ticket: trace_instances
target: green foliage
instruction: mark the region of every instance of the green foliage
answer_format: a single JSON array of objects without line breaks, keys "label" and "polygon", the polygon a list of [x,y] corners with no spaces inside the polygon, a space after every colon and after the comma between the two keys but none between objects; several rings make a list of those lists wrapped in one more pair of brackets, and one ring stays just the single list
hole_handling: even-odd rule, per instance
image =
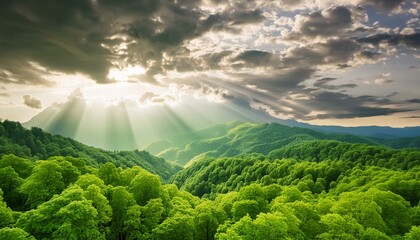
[{"label": "green foliage", "polygon": [[146,172],[136,176],[131,182],[131,189],[134,194],[135,199],[139,205],[144,205],[151,199],[158,198],[160,195],[162,190],[161,189],[161,183],[158,177],[155,175]]},{"label": "green foliage", "polygon": [[43,203],[35,209],[24,213],[20,216],[16,224],[16,226],[23,229],[38,239],[48,238],[49,239],[104,239],[104,233],[99,232],[98,223],[98,210],[93,206],[92,201],[88,200],[84,197],[85,193],[80,187],[73,186],[68,188],[59,195],[55,195],[51,200]]},{"label": "green foliage", "polygon": [[[89,159],[85,156],[60,156],[64,150],[59,147],[67,144],[64,138],[47,135],[36,129],[31,130],[35,137],[31,140],[22,140],[27,132],[19,130],[19,125],[8,122],[2,133],[17,132],[17,137],[7,135],[7,139],[16,143],[7,145],[22,156],[4,155],[0,161],[0,239],[191,239],[205,240],[222,239],[264,239],[419,239],[420,209],[420,181],[419,150],[396,150],[362,144],[352,144],[326,140],[306,141],[310,139],[320,139],[328,135],[274,125],[234,124],[221,128],[219,132],[200,132],[200,137],[215,138],[221,134],[230,136],[229,141],[223,138],[210,140],[208,146],[201,141],[190,143],[194,136],[184,135],[182,143],[189,145],[185,155],[211,147],[218,147],[212,154],[235,155],[245,149],[260,152],[233,157],[222,157],[194,156],[196,160],[173,178],[173,184],[163,184],[160,177],[139,166],[128,167],[125,163],[136,164],[132,157],[135,152],[99,152],[114,159],[124,156],[123,164],[116,164],[107,158]],[[38,161],[32,154],[46,141],[58,148],[41,150],[39,154],[58,154]],[[68,147],[65,151],[71,155],[87,151],[88,147],[73,151]],[[282,146],[286,141],[283,135],[292,140],[293,144]],[[230,148],[232,143],[239,144],[236,148]],[[271,148],[283,146],[269,153]],[[268,146],[265,138],[274,144]],[[257,129],[261,136],[253,135]],[[166,143],[154,148],[166,147]]]},{"label": "green foliage", "polygon": [[406,234],[404,239],[409,240],[415,240],[420,239],[420,227],[418,226],[413,226],[411,230],[411,231]]},{"label": "green foliage", "polygon": [[0,240],[35,240],[35,238],[31,236],[26,232],[23,230],[19,228],[3,228],[1,229],[0,230]]},{"label": "green foliage", "polygon": [[13,222],[14,221],[13,217],[13,213],[11,209],[7,207],[6,203],[4,202],[3,201],[3,193],[1,189],[0,190],[0,228],[2,228],[10,226]]},{"label": "green foliage", "polygon": [[309,141],[320,140],[333,140],[350,143],[358,143],[399,148],[420,148],[420,138],[400,139],[382,139],[340,134],[329,134],[304,128],[290,127],[275,123],[259,124],[235,122],[219,125],[206,129],[188,133],[172,137],[169,141],[158,141],[145,147],[145,149],[166,159],[174,161],[182,165],[188,166],[195,161],[197,156],[203,156],[219,158],[222,157],[231,157],[251,153],[258,153],[267,154],[274,150],[279,149],[288,145],[298,144]]},{"label": "green foliage", "polygon": [[[0,123],[0,140],[0,157],[4,157],[0,162],[0,168],[11,165],[22,178],[27,178],[31,171],[31,161],[27,159],[21,160],[24,158],[28,158],[32,160],[45,159],[54,156],[64,156],[73,157],[73,159],[82,159],[89,166],[97,167],[103,164],[110,162],[117,166],[125,168],[128,167],[139,166],[152,173],[157,174],[165,180],[169,179],[171,175],[180,170],[180,167],[165,161],[164,159],[155,157],[144,151],[122,151],[118,152],[112,151],[107,151],[82,144],[74,140],[60,136],[47,133],[38,128],[33,128],[29,131],[16,122],[6,120]],[[69,161],[75,166],[78,165],[73,161]],[[78,169],[84,174],[86,170]],[[12,154],[16,156],[9,155],[7,154]]]}]

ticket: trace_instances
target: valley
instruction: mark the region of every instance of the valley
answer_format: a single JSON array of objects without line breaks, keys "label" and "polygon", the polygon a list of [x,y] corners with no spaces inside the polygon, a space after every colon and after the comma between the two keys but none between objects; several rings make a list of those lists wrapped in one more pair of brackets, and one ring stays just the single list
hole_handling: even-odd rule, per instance
[{"label": "valley", "polygon": [[[18,122],[3,121],[0,126],[0,184],[1,192],[0,216],[0,239],[227,239],[416,239],[419,231],[420,217],[420,153],[415,139],[383,139],[324,133],[312,130],[275,124],[254,124],[235,121],[194,132],[188,132],[168,140],[154,143],[144,148],[161,157],[155,157],[145,151],[107,151],[87,146],[71,139],[47,133],[38,128],[24,129]],[[395,145],[402,149],[390,148]]]}]

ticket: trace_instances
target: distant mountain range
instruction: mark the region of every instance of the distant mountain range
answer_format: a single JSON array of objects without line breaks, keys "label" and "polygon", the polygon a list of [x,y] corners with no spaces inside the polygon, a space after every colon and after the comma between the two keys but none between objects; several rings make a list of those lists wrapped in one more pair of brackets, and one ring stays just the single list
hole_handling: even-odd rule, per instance
[{"label": "distant mountain range", "polygon": [[[360,127],[320,126],[307,124],[292,120],[284,120],[273,117],[263,111],[246,108],[237,108],[232,111],[232,107],[211,103],[203,103],[199,110],[184,106],[171,106],[163,105],[140,109],[124,104],[106,107],[93,104],[87,104],[84,99],[74,98],[67,102],[50,106],[27,122],[21,124],[28,128],[35,126],[43,129],[48,132],[72,138],[88,145],[109,150],[128,150],[141,149],[153,142],[161,140],[168,140],[174,137],[187,132],[191,133],[218,124],[223,124],[234,120],[257,123],[278,123],[284,125],[321,131],[325,133],[333,133],[348,134],[368,137],[392,139],[397,138],[410,138],[420,136],[420,127],[395,128],[374,126]],[[413,140],[407,139],[408,143]]]},{"label": "distant mountain range", "polygon": [[171,137],[166,140],[157,141],[147,146],[143,149],[151,153],[182,165],[190,164],[191,158],[193,163],[195,158],[205,155],[217,158],[224,157],[229,157],[252,153],[258,153],[267,154],[276,149],[292,144],[317,140],[333,140],[350,143],[359,143],[378,146],[396,148],[420,148],[420,137],[412,138],[395,138],[391,139],[383,138],[377,138],[345,134],[327,133],[305,128],[287,126],[276,123],[272,123],[260,124],[236,121],[230,123],[217,125],[203,130],[190,132]]}]

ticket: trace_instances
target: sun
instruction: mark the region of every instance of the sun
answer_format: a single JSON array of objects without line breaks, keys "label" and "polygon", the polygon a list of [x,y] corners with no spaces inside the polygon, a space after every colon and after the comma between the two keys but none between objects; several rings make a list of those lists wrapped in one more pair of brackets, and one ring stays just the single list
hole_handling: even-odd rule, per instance
[{"label": "sun", "polygon": [[123,82],[136,81],[142,76],[146,73],[146,69],[140,65],[136,65],[134,66],[130,66],[123,68],[112,68],[109,70],[108,79],[115,80],[113,81]]}]

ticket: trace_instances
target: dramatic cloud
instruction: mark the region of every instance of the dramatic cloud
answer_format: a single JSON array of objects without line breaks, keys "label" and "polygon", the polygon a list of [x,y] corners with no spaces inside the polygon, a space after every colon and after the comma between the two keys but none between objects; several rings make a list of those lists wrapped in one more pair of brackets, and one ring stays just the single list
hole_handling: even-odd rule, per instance
[{"label": "dramatic cloud", "polygon": [[335,6],[324,10],[325,11],[320,12],[314,12],[307,14],[298,15],[296,18],[295,25],[292,32],[294,38],[306,37],[329,36],[350,27],[352,23],[352,15],[351,11],[347,8],[343,6]]},{"label": "dramatic cloud", "polygon": [[371,44],[376,46],[382,43],[385,43],[389,45],[393,45],[394,46],[399,44],[403,44],[409,47],[418,48],[420,47],[420,33],[407,34],[407,35],[402,34],[398,34],[380,33],[382,34],[377,34],[358,39],[358,42]]},{"label": "dramatic cloud", "polygon": [[261,89],[275,93],[280,94],[278,93],[283,93],[297,89],[302,88],[299,84],[310,78],[310,76],[314,73],[313,69],[296,68],[294,69],[277,71],[270,75],[262,77],[253,75],[245,76],[244,81],[246,84],[253,85]]},{"label": "dramatic cloud", "polygon": [[[416,72],[420,63],[420,28],[417,15],[420,4],[411,0],[324,0],[126,0],[121,1],[103,0],[73,0],[58,4],[52,0],[44,0],[41,5],[33,1],[5,1],[0,9],[0,85],[8,87],[0,91],[1,98],[21,106],[22,96],[29,88],[37,90],[36,97],[44,93],[48,96],[42,98],[44,105],[62,101],[59,96],[67,95],[76,89],[74,96],[83,91],[89,98],[110,98],[105,101],[115,103],[115,99],[131,98],[130,106],[150,106],[179,103],[180,96],[188,95],[196,100],[220,103],[234,103],[246,108],[266,111],[273,115],[301,120],[341,119],[377,116],[393,116],[397,113],[416,109],[416,89],[420,88]],[[42,108],[41,101],[25,94],[24,103],[33,108]],[[101,86],[120,86],[107,93]],[[127,96],[126,91],[139,90]],[[98,89],[84,92],[85,88]],[[0,109],[7,116],[6,108]]]},{"label": "dramatic cloud", "polygon": [[396,8],[402,4],[405,0],[367,0],[362,0],[361,3],[365,3],[370,4],[380,9],[385,10],[391,10]]},{"label": "dramatic cloud", "polygon": [[349,84],[331,85],[329,83],[337,79],[335,78],[321,78],[314,83],[314,86],[322,89],[335,90],[337,90],[349,88],[354,88],[358,86],[355,84],[349,83]]},{"label": "dramatic cloud", "polygon": [[95,1],[77,0],[70,3],[56,4],[51,1],[43,2],[42,8],[38,3],[8,1],[2,4],[0,12],[0,31],[6,34],[1,34],[0,59],[1,69],[9,75],[0,77],[1,82],[11,82],[15,78],[17,83],[28,83],[50,84],[39,75],[37,79],[29,78],[34,74],[29,74],[26,66],[29,61],[36,63],[51,70],[67,73],[83,73],[100,83],[105,83],[111,81],[107,77],[110,69],[114,67],[126,67],[133,64],[141,64],[153,74],[160,72],[163,52],[180,46],[185,40],[194,38],[208,31],[218,31],[225,30],[239,33],[241,24],[257,23],[263,20],[260,10],[246,10],[236,9],[232,11],[228,10],[210,14],[200,11],[197,7],[200,1],[169,1],[129,0],[122,3],[104,0]]},{"label": "dramatic cloud", "polygon": [[37,109],[41,109],[42,108],[42,104],[40,100],[36,98],[32,97],[29,95],[24,95],[23,98],[23,102],[26,106]]}]

